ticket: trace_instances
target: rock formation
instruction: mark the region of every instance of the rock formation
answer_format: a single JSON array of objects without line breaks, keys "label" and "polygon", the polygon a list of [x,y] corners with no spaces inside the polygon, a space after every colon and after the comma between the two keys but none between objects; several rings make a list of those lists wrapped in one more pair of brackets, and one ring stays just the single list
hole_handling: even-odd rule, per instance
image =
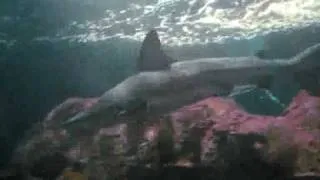
[{"label": "rock formation", "polygon": [[[188,105],[158,119],[149,119],[107,126],[94,121],[79,125],[75,128],[66,129],[58,125],[61,121],[75,113],[83,110],[96,102],[96,99],[69,99],[50,112],[43,123],[41,130],[34,131],[17,149],[12,162],[20,162],[33,171],[34,177],[40,173],[34,173],[36,167],[41,171],[47,167],[51,167],[50,175],[55,178],[64,173],[59,165],[59,172],[52,176],[52,165],[57,158],[47,161],[49,155],[54,156],[58,153],[64,156],[66,160],[60,158],[59,163],[64,162],[66,168],[74,162],[85,162],[83,173],[93,179],[104,179],[108,177],[134,179],[148,178],[173,179],[194,176],[206,179],[232,179],[242,177],[248,179],[279,179],[308,174],[319,175],[320,171],[320,98],[309,95],[306,91],[300,91],[287,108],[280,116],[266,116],[249,114],[245,111],[231,99],[216,97],[208,98],[194,104]],[[134,152],[131,147],[136,147]]]}]

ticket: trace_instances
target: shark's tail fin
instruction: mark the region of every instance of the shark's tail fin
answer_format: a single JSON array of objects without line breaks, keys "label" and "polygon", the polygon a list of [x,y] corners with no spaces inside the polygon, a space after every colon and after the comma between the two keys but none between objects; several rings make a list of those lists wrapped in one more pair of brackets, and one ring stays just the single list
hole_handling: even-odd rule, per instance
[{"label": "shark's tail fin", "polygon": [[316,66],[320,66],[320,60],[317,58],[320,57],[320,43],[318,43],[314,45],[307,48],[303,51],[297,54],[297,55],[290,59],[288,63],[296,68],[300,70],[306,70],[312,68],[313,68]]},{"label": "shark's tail fin", "polygon": [[293,77],[294,82],[299,86],[299,89],[304,89],[314,95],[319,95],[320,79],[320,74],[318,73],[320,69],[320,43],[311,46],[300,53],[298,54],[290,60],[289,59],[289,64],[292,65]]},{"label": "shark's tail fin", "polygon": [[164,70],[169,68],[171,64],[174,60],[165,54],[162,49],[160,40],[158,34],[156,30],[150,30],[147,34],[143,42],[141,47],[140,54],[137,60],[137,69],[139,72],[142,71],[151,71]]},{"label": "shark's tail fin", "polygon": [[304,89],[315,95],[319,95],[320,80],[320,76],[318,72],[320,71],[320,43],[319,43],[305,49],[305,50],[299,53],[287,61],[284,61],[287,68],[283,71],[281,71],[272,76],[267,75],[263,77],[258,77],[258,80],[254,79],[258,87],[261,88],[272,90],[272,92],[275,96],[280,97],[282,102],[287,103],[291,101],[292,96],[298,88],[300,89]]}]

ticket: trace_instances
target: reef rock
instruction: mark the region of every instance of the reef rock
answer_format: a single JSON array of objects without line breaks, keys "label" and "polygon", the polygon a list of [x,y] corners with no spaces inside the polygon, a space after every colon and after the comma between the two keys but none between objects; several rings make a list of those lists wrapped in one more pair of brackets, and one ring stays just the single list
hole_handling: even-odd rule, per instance
[{"label": "reef rock", "polygon": [[[280,116],[270,116],[254,115],[246,112],[233,100],[228,98],[214,97],[208,98],[194,104],[186,106],[158,119],[149,119],[140,115],[135,120],[131,120],[127,123],[121,123],[110,126],[104,126],[94,121],[79,125],[77,128],[64,129],[57,124],[63,120],[78,112],[90,107],[98,99],[69,99],[50,112],[45,121],[42,129],[27,139],[16,151],[13,161],[19,161],[31,168],[33,163],[53,152],[62,154],[71,162],[80,161],[86,164],[83,172],[89,177],[95,179],[103,179],[111,177],[134,179],[162,177],[166,179],[173,179],[194,176],[201,177],[205,179],[232,179],[241,177],[248,178],[270,179],[291,177],[298,174],[320,174],[320,98],[309,95],[306,91],[300,91],[287,108]],[[46,162],[50,164],[55,162]]]}]

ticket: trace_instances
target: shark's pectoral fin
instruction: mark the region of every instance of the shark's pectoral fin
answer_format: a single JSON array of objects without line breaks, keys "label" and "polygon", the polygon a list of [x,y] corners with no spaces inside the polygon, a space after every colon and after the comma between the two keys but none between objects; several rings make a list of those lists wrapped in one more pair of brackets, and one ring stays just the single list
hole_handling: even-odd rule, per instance
[{"label": "shark's pectoral fin", "polygon": [[171,58],[163,52],[158,34],[157,34],[156,30],[150,30],[147,34],[143,42],[140,50],[140,54],[137,60],[137,69],[139,72],[144,71],[153,71],[169,69],[171,63],[176,61],[175,60]]}]

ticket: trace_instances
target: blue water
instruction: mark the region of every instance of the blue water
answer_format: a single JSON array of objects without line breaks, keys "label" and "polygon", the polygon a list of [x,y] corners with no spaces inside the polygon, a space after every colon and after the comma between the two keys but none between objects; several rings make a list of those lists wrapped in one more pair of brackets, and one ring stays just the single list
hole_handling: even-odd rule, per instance
[{"label": "blue water", "polygon": [[[140,42],[116,39],[111,39],[103,41],[82,43],[51,39],[38,41],[33,40],[39,36],[53,35],[59,32],[60,28],[74,19],[86,20],[93,19],[101,14],[104,10],[90,9],[86,6],[73,6],[69,0],[62,4],[52,2],[55,7],[63,9],[70,8],[70,11],[52,11],[46,6],[35,10],[33,6],[40,1],[34,0],[26,1],[0,1],[0,117],[1,121],[0,128],[0,166],[5,164],[9,160],[11,151],[22,136],[25,130],[29,128],[31,124],[42,120],[46,113],[55,106],[69,97],[77,96],[82,97],[99,96],[106,90],[133,73],[135,62],[140,46]],[[251,40],[231,41],[219,46],[220,50],[216,50],[217,44],[208,44],[204,46],[191,46],[172,49],[176,54],[182,55],[186,58],[222,56],[236,56],[249,55],[262,48],[264,43],[268,43],[270,48],[266,50],[266,56],[270,58],[277,57],[282,58],[291,56],[315,42],[320,42],[320,37],[316,35],[317,31],[313,28],[301,30],[289,35],[284,32],[270,35],[267,42],[265,37],[258,37]],[[283,107],[262,90],[256,90],[234,97],[242,106],[250,112],[254,113],[274,115],[281,113]],[[274,93],[284,104],[288,104],[299,88],[294,83],[284,89],[274,87]],[[287,40],[292,40],[293,36],[299,44],[290,44]],[[65,15],[61,12],[70,12]],[[98,3],[108,2],[106,0]]]}]

